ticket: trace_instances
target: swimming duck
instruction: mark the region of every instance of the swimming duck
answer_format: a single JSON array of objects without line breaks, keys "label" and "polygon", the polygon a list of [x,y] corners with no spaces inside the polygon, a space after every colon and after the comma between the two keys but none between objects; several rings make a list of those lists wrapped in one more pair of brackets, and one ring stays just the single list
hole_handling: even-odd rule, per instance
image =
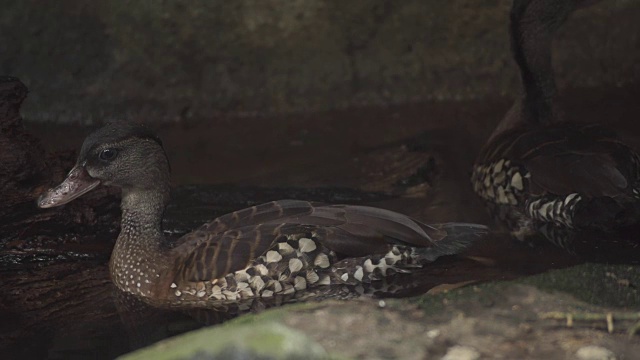
[{"label": "swimming duck", "polygon": [[507,224],[518,236],[533,232],[536,226],[550,225],[568,229],[596,228],[605,229],[620,227],[637,221],[640,187],[640,159],[635,151],[620,141],[612,131],[598,124],[575,123],[565,122],[556,100],[556,88],[551,59],[551,42],[555,33],[575,8],[591,1],[515,0],[510,13],[510,31],[513,55],[519,67],[525,94],[512,108],[498,126],[481,152],[473,167],[472,180],[473,188],[490,206],[493,213]]},{"label": "swimming duck", "polygon": [[486,226],[458,223],[427,225],[398,213],[378,208],[350,205],[328,205],[296,200],[281,200],[251,207],[222,216],[185,235],[172,245],[164,239],[161,225],[164,211],[170,196],[170,168],[161,141],[146,128],[138,125],[114,123],[100,128],[85,139],[75,166],[61,184],[45,192],[38,200],[39,207],[48,208],[66,204],[102,184],[121,188],[121,229],[109,263],[112,280],[119,289],[144,299],[159,300],[175,305],[206,301],[231,301],[291,294],[311,288],[336,284],[354,284],[375,282],[397,273],[406,273],[442,255],[452,254],[486,232]]}]

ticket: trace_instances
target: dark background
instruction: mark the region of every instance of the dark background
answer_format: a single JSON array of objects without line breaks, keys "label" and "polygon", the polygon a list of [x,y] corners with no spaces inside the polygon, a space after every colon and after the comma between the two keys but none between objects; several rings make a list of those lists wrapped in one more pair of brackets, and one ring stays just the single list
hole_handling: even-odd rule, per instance
[{"label": "dark background", "polygon": [[[55,1],[0,1],[0,73],[19,77],[31,90],[21,109],[29,130],[42,141],[47,151],[77,150],[91,127],[112,119],[143,121],[158,129],[172,164],[172,179],[175,185],[195,183],[276,186],[343,186],[370,191],[388,191],[393,184],[421,171],[431,187],[417,189],[415,207],[391,206],[396,210],[432,220],[485,221],[477,209],[470,211],[470,166],[483,143],[519,94],[521,82],[509,51],[508,24],[510,1],[419,1],[242,0],[236,1]],[[634,147],[640,113],[640,1],[603,1],[574,13],[556,36],[553,55],[562,104],[569,120],[603,122],[617,130]],[[424,152],[416,153],[406,146],[417,136]]]},{"label": "dark background", "polygon": [[[179,1],[175,0],[105,1],[66,0],[45,2],[39,0],[1,1],[0,6],[0,73],[19,77],[32,91],[22,110],[29,121],[54,121],[58,123],[88,123],[122,117],[150,121],[188,121],[199,118],[214,123],[219,115],[255,115],[312,112],[337,109],[430,101],[482,99],[489,97],[513,97],[519,89],[519,80],[509,52],[507,28],[510,0],[403,1],[377,0],[332,1],[328,0],[209,0]],[[554,59],[560,88],[620,86],[637,82],[640,75],[640,0],[612,0],[575,12],[556,38]]]}]

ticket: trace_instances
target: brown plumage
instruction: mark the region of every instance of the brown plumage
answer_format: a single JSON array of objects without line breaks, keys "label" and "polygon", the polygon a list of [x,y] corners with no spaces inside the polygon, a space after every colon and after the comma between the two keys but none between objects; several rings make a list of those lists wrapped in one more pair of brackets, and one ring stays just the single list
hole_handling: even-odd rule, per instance
[{"label": "brown plumage", "polygon": [[169,198],[169,166],[160,141],[147,131],[139,127],[123,124],[110,124],[89,135],[85,141],[76,165],[63,183],[44,194],[39,201],[41,207],[57,206],[71,201],[102,183],[122,188],[122,226],[109,264],[113,280],[120,289],[156,303],[160,301],[174,305],[201,303],[219,303],[261,297],[297,294],[313,287],[375,282],[393,274],[409,272],[440,256],[458,252],[487,231],[483,225],[453,223],[427,225],[401,214],[378,208],[350,205],[328,205],[296,200],[280,200],[237,211],[220,217],[181,238],[175,244],[168,244],[162,235],[161,226],[162,215]]},{"label": "brown plumage", "polygon": [[556,89],[551,62],[551,43],[554,34],[561,26],[571,12],[589,1],[515,0],[511,12],[511,35],[514,58],[519,66],[524,87],[524,96],[516,103],[496,129],[474,164],[472,179],[474,190],[489,203],[492,210],[518,233],[525,228],[534,228],[536,223],[547,223],[572,228],[595,227],[603,229],[624,226],[637,221],[640,189],[640,159],[635,151],[620,141],[612,131],[601,125],[565,122],[556,99]]},{"label": "brown plumage", "polygon": [[635,196],[633,192],[640,168],[637,154],[617,138],[610,130],[595,124],[559,124],[553,127],[526,130],[517,129],[504,132],[486,145],[477,161],[478,164],[489,164],[499,159],[510,159],[513,165],[521,167],[523,171],[528,173],[526,180],[527,193],[531,196],[540,196],[548,194],[565,195],[578,192],[582,195],[593,198],[604,196],[630,201]]}]

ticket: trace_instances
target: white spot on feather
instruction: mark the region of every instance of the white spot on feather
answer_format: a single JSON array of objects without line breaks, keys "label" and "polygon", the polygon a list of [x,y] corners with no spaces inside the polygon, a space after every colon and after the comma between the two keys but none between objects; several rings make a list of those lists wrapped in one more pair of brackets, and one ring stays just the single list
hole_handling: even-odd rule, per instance
[{"label": "white spot on feather", "polygon": [[299,291],[302,290],[306,289],[307,285],[306,280],[305,278],[301,276],[297,276],[294,280],[294,288]]},{"label": "white spot on feather", "polygon": [[323,253],[321,253],[317,255],[314,261],[314,265],[321,268],[328,268],[330,265],[329,259],[327,255]]},{"label": "white spot on feather", "polygon": [[212,295],[220,295],[221,293],[221,289],[220,287],[216,285],[217,286],[213,286],[211,290]]},{"label": "white spot on feather", "polygon": [[362,281],[364,274],[363,269],[361,266],[357,266],[357,270],[354,273],[353,277],[359,281]]},{"label": "white spot on feather", "polygon": [[237,271],[235,274],[235,280],[238,282],[245,282],[249,280],[249,276],[244,269],[240,271]]},{"label": "white spot on feather", "polygon": [[282,255],[286,255],[290,254],[295,251],[293,247],[287,243],[285,242],[282,242],[278,243],[278,250]]},{"label": "white spot on feather", "polygon": [[506,196],[504,188],[501,186],[500,185],[497,189],[497,202],[501,204],[508,204],[509,202],[508,198]]},{"label": "white spot on feather", "polygon": [[256,292],[258,292],[266,285],[260,276],[257,276],[252,278],[250,283],[251,287],[255,289]]},{"label": "white spot on feather", "polygon": [[368,259],[363,263],[365,271],[369,273],[373,272],[374,268],[375,268],[373,264],[371,259]]},{"label": "white spot on feather", "polygon": [[228,290],[224,290],[223,293],[227,300],[236,300],[237,298],[237,293]]},{"label": "white spot on feather", "polygon": [[292,273],[296,272],[302,269],[303,265],[302,261],[296,258],[292,258],[289,262],[289,268],[291,272]]},{"label": "white spot on feather", "polygon": [[523,190],[523,183],[521,174],[518,172],[517,172],[512,176],[511,181],[511,186],[518,190]]},{"label": "white spot on feather", "polygon": [[393,251],[389,251],[385,256],[385,259],[389,259],[390,260],[386,262],[387,264],[392,265],[401,260],[402,259],[402,255],[400,254],[395,255]]},{"label": "white spot on feather", "polygon": [[299,250],[303,252],[309,252],[313,251],[317,248],[315,243],[312,239],[306,238],[301,238],[299,241]]},{"label": "white spot on feather", "polygon": [[263,264],[259,264],[255,266],[255,270],[257,271],[259,275],[265,276],[268,274],[268,270],[266,266]]},{"label": "white spot on feather", "polygon": [[278,252],[274,250],[273,250],[266,252],[266,262],[269,263],[277,262],[281,260],[282,260],[282,255]]},{"label": "white spot on feather", "polygon": [[284,295],[291,294],[295,292],[295,288],[290,284],[284,284],[284,289],[283,293]]},{"label": "white spot on feather", "polygon": [[565,206],[569,204],[574,198],[578,196],[578,194],[577,193],[574,193],[570,194],[565,198],[564,203]]},{"label": "white spot on feather", "polygon": [[306,275],[306,278],[309,283],[312,284],[316,283],[319,279],[319,278],[318,274],[314,271],[308,271]]}]

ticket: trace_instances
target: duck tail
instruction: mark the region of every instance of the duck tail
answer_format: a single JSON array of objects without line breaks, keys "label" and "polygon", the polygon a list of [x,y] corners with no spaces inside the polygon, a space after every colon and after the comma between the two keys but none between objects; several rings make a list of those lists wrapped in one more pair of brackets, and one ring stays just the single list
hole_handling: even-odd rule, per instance
[{"label": "duck tail", "polygon": [[636,200],[620,201],[610,197],[597,197],[590,199],[585,199],[577,204],[573,217],[573,224],[575,228],[590,228],[604,230],[634,225],[640,223],[640,201]]},{"label": "duck tail", "polygon": [[439,230],[446,232],[446,236],[436,242],[434,247],[415,248],[415,253],[419,262],[432,262],[442,256],[453,255],[462,253],[476,241],[486,236],[489,232],[489,228],[483,225],[468,223],[464,223],[450,222],[452,223],[431,224],[430,226]]}]

